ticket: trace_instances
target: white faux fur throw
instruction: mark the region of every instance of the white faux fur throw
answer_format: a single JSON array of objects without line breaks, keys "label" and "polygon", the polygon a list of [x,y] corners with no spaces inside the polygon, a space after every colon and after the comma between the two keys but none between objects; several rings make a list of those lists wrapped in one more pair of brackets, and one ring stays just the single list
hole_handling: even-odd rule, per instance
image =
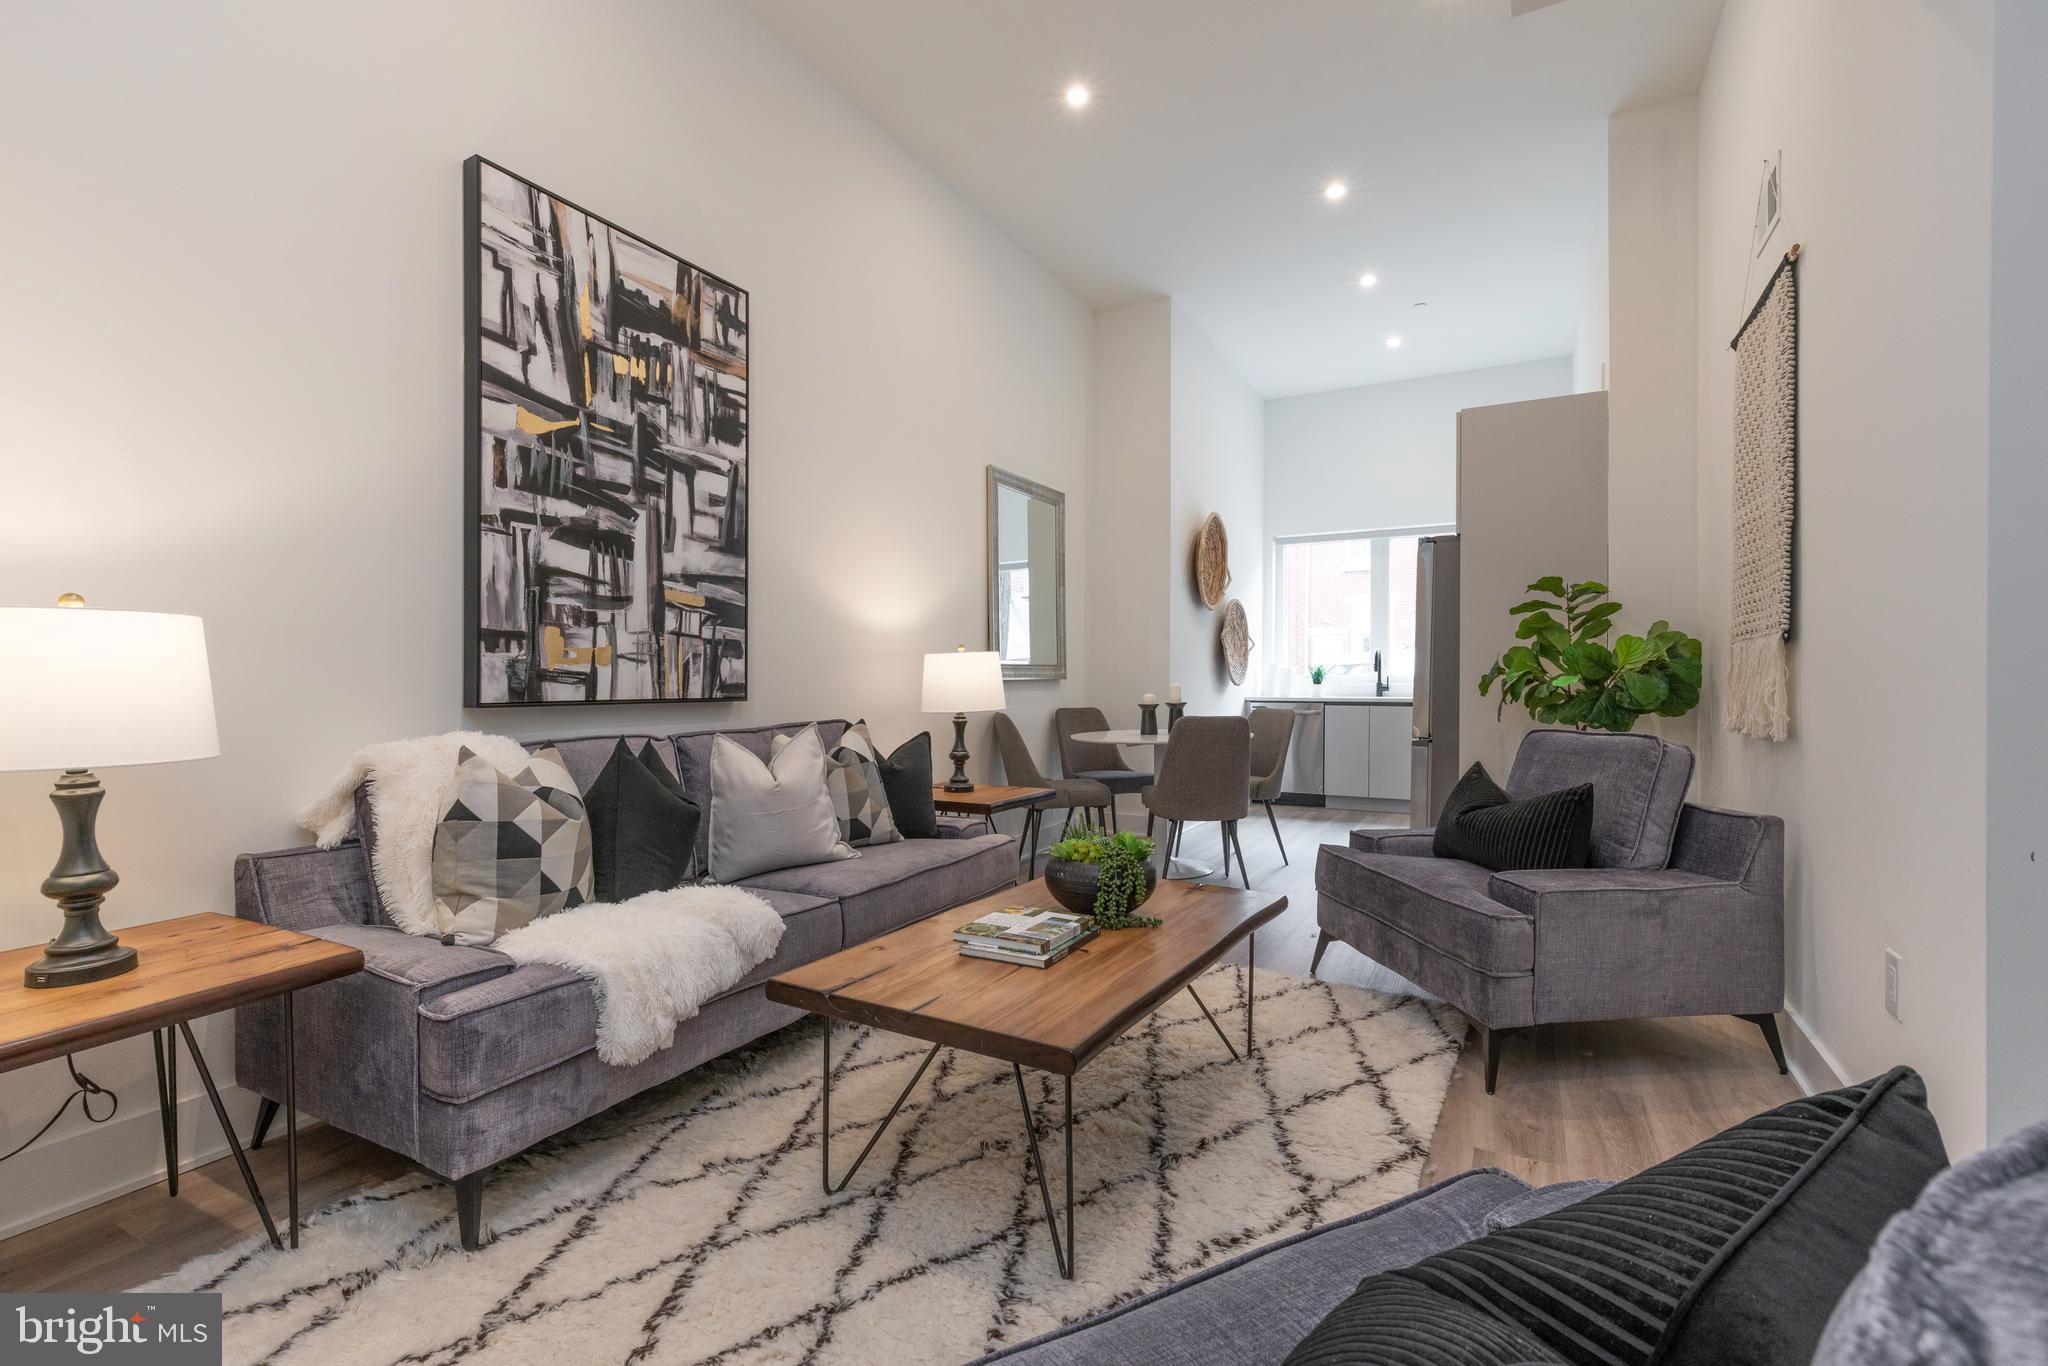
[{"label": "white faux fur throw", "polygon": [[549,963],[572,971],[591,981],[598,1004],[597,1051],[602,1062],[625,1067],[671,1046],[678,1023],[696,1015],[704,1003],[737,985],[747,973],[773,955],[783,932],[783,921],[764,899],[737,887],[704,885],[651,892],[617,904],[593,903],[537,919],[496,939],[492,947],[523,963]]},{"label": "white faux fur throw", "polygon": [[359,750],[329,788],[299,813],[299,826],[313,833],[318,848],[331,849],[355,832],[354,794],[361,783],[369,784],[369,803],[378,835],[370,869],[385,911],[398,927],[412,934],[437,935],[432,884],[432,852],[436,830],[454,795],[458,754],[464,746],[507,773],[517,773],[528,757],[522,744],[510,738],[471,730],[374,744]]},{"label": "white faux fur throw", "polygon": [[[602,1062],[630,1066],[671,1045],[677,1023],[694,1016],[706,1002],[736,985],[779,946],[784,922],[764,899],[736,887],[685,886],[610,904],[592,903],[546,917],[503,935],[490,946],[520,963],[553,963],[589,979],[598,1001],[597,1050]],[[516,772],[528,757],[518,740],[480,732],[468,731],[375,744],[359,751],[325,792],[298,815],[300,825],[314,833],[319,848],[332,848],[355,831],[354,792],[365,781],[377,837],[371,871],[386,911],[401,930],[430,937],[438,933],[433,911],[432,852],[436,829],[453,796],[458,752],[465,746],[507,772]]]}]

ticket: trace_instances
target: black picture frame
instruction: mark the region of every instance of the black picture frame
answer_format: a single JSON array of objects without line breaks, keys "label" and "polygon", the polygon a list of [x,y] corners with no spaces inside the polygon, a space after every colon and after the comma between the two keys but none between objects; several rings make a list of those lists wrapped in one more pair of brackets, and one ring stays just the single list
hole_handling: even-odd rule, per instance
[{"label": "black picture frame", "polygon": [[[750,693],[750,293],[721,276],[479,154],[464,161],[464,705],[471,708],[745,701]],[[511,233],[502,205],[486,220],[486,175],[501,195],[510,181],[534,212]],[[500,301],[488,323],[482,314],[486,288]],[[673,288],[650,271],[673,271]]]}]

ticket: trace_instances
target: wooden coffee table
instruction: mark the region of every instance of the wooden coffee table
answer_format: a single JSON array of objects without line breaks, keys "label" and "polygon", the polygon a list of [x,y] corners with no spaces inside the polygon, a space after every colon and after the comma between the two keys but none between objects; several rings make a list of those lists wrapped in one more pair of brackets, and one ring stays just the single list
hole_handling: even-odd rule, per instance
[{"label": "wooden coffee table", "polygon": [[[772,978],[765,986],[769,1000],[810,1011],[824,1020],[821,1144],[823,1187],[828,1196],[845,1190],[942,1047],[957,1048],[1013,1066],[1031,1155],[1060,1274],[1071,1279],[1074,1268],[1073,1075],[1182,988],[1187,989],[1235,1059],[1239,1053],[1193,989],[1193,980],[1242,938],[1251,951],[1253,931],[1285,910],[1287,899],[1279,894],[1164,881],[1142,908],[1162,926],[1104,933],[1046,969],[1018,966],[963,956],[952,938],[953,930],[1005,905],[1056,906],[1040,879],[939,914]],[[848,1171],[835,1184],[830,1174],[831,1028],[837,1019],[927,1041],[933,1044]],[[1063,1078],[1066,1212],[1064,1248],[1022,1073],[1026,1066]],[[1247,993],[1246,1054],[1254,1047],[1252,1009]]]}]

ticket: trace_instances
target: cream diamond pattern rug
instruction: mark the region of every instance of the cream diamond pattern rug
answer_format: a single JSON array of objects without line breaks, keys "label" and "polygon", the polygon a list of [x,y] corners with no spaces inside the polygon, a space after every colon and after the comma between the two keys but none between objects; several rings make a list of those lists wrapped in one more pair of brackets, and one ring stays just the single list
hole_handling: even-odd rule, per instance
[{"label": "cream diamond pattern rug", "polygon": [[[1256,974],[1257,1054],[1236,1063],[1185,991],[1076,1075],[1076,1279],[1058,1277],[1009,1066],[945,1049],[843,1195],[821,1193],[818,1142],[820,1024],[808,1019],[542,1144],[494,1173],[485,1204],[495,1241],[471,1256],[454,1244],[452,1193],[430,1177],[402,1178],[317,1214],[295,1255],[254,1245],[194,1262],[152,1288],[219,1290],[229,1362],[456,1363],[960,1363],[1135,1297],[1257,1245],[1366,1209],[1416,1188],[1466,1026],[1442,1005],[1262,971]],[[924,1053],[915,1040],[843,1026],[833,1031],[834,1176],[844,1171]],[[1223,965],[1198,980],[1201,995],[1241,1048],[1246,972]],[[1058,1079],[1027,1071],[1056,1203],[1061,1191]]]}]

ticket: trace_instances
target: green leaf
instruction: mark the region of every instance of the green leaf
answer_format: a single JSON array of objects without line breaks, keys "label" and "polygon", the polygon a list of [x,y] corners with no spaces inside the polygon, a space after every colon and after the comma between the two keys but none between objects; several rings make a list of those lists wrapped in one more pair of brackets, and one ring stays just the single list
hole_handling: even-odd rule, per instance
[{"label": "green leaf", "polygon": [[1648,642],[1639,636],[1624,634],[1616,638],[1612,647],[1615,670],[1625,672],[1640,666],[1650,655]]},{"label": "green leaf", "polygon": [[1542,599],[1530,599],[1509,609],[1509,615],[1517,615],[1533,611],[1564,610],[1561,605],[1553,601]]},{"label": "green leaf", "polygon": [[1690,686],[1696,693],[1703,680],[1703,666],[1698,658],[1673,654],[1664,661],[1665,670],[1669,677]]},{"label": "green leaf", "polygon": [[[1543,629],[1539,634],[1539,653],[1556,662],[1561,661],[1562,651],[1573,643],[1570,633],[1561,626]],[[1540,648],[1545,644],[1550,648],[1547,653]]]},{"label": "green leaf", "polygon": [[1556,628],[1561,626],[1558,620],[1547,611],[1539,610],[1525,615],[1516,631],[1516,638],[1525,640],[1530,639],[1546,628]]},{"label": "green leaf", "polygon": [[1540,660],[1534,650],[1524,644],[1509,648],[1501,657],[1500,664],[1506,672],[1525,672],[1541,670]]},{"label": "green leaf", "polygon": [[1644,711],[1653,710],[1665,701],[1670,691],[1666,678],[1660,672],[1643,671],[1622,674],[1622,682],[1629,703],[1635,710]]},{"label": "green leaf", "polygon": [[1563,652],[1562,666],[1589,684],[1598,684],[1612,675],[1615,670],[1615,658],[1607,648],[1595,641],[1581,640],[1574,643]]},{"label": "green leaf", "polygon": [[1566,594],[1566,586],[1561,576],[1551,575],[1526,585],[1527,591],[1534,593],[1545,593],[1557,598],[1563,598]]},{"label": "green leaf", "polygon": [[1610,590],[1607,585],[1593,580],[1571,585],[1567,597],[1573,600],[1585,597],[1606,595]]},{"label": "green leaf", "polygon": [[1623,609],[1621,604],[1611,601],[1598,604],[1581,614],[1580,620],[1588,622],[1596,620],[1604,620],[1612,617]]}]

